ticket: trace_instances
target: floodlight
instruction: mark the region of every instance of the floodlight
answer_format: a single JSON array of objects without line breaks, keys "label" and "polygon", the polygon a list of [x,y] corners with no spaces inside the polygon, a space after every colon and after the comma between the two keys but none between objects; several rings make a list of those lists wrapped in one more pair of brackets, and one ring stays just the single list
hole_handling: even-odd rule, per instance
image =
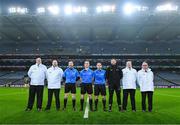
[{"label": "floodlight", "polygon": [[177,5],[173,5],[169,3],[168,4],[160,5],[156,7],[156,10],[159,11],[177,11],[178,10],[178,6]]},{"label": "floodlight", "polygon": [[123,8],[124,13],[128,15],[132,14],[133,12],[134,14],[135,8],[134,10],[134,5],[130,3],[129,3],[125,4],[125,6]]},{"label": "floodlight", "polygon": [[103,6],[98,6],[96,7],[96,11],[97,13],[106,12],[114,12],[115,10],[115,6],[113,5],[101,5]]},{"label": "floodlight", "polygon": [[16,7],[12,7],[8,9],[9,11],[9,13],[15,13],[24,14],[28,13],[28,9],[26,8]]},{"label": "floodlight", "polygon": [[73,12],[73,7],[70,5],[66,5],[64,8],[64,13],[67,15],[71,15]]},{"label": "floodlight", "polygon": [[41,7],[37,8],[37,13],[45,13],[45,8],[44,7]]},{"label": "floodlight", "polygon": [[127,15],[130,15],[135,12],[140,11],[138,12],[147,11],[149,8],[146,6],[137,5],[130,3],[126,3],[128,4],[125,4],[123,8],[123,12]]},{"label": "floodlight", "polygon": [[53,14],[54,15],[55,15],[59,14],[59,10],[60,11],[58,6],[54,5],[48,7],[49,12]]}]

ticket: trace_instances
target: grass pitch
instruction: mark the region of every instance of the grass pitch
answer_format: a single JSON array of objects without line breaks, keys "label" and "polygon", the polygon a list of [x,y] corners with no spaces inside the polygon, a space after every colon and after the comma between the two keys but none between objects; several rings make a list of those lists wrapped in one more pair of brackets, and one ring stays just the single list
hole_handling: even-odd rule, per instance
[{"label": "grass pitch", "polygon": [[[73,112],[71,98],[69,95],[68,101],[67,110],[62,112],[62,110],[58,111],[55,110],[55,104],[53,98],[53,103],[50,111],[46,112],[47,111],[37,112],[35,104],[32,112],[26,112],[24,111],[26,107],[28,94],[28,88],[0,88],[0,124],[31,124],[35,123],[40,124],[94,124],[180,124],[180,89],[155,89],[154,96],[154,105],[152,113],[146,112],[141,112],[141,97],[139,89],[136,92],[136,102],[137,112],[131,112],[130,101],[128,104],[128,111],[123,113],[118,111],[115,94],[114,96],[114,100],[112,112],[103,112],[101,98],[99,98],[98,112],[89,112],[89,119],[83,119],[84,112],[79,112],[80,104],[80,90],[78,87],[77,94],[77,104],[76,102],[77,111]],[[44,95],[43,104],[43,108],[45,108],[47,101],[47,88],[45,88]],[[60,94],[61,106],[61,110],[63,106],[64,88],[62,88]],[[107,103],[108,101],[108,94],[107,96]],[[86,102],[84,106],[85,108]],[[122,97],[122,91],[121,94]]]}]

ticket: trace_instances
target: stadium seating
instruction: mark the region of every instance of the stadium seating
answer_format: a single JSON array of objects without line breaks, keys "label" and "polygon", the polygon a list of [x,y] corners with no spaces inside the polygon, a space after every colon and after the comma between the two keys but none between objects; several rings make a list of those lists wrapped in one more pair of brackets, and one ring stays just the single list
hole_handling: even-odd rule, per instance
[{"label": "stadium seating", "polygon": [[4,43],[0,43],[1,46],[4,46],[0,51],[1,54],[50,54],[48,53],[55,54],[61,54],[65,55],[72,54],[72,53],[77,55],[78,54],[176,54],[180,53],[180,52],[177,41],[173,42],[170,43],[166,42],[151,43],[145,42],[147,41],[142,42],[138,42],[134,41],[133,43],[128,42],[114,41],[105,41],[101,42],[97,41],[91,42],[80,42],[74,41],[74,43],[69,41],[65,41],[61,43],[51,44],[51,42],[44,41],[40,41],[39,40],[37,44],[30,44],[28,43],[33,43],[33,41],[24,41],[23,43],[19,43],[19,44],[9,42],[5,44]]}]

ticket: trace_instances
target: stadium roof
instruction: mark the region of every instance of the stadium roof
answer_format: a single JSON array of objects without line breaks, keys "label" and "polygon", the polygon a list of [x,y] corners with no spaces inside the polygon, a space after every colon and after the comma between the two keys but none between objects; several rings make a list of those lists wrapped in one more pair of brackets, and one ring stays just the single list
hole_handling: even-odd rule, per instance
[{"label": "stadium roof", "polygon": [[[180,39],[180,11],[160,13],[154,12],[155,8],[159,5],[169,2],[173,3],[173,5],[180,5],[180,1],[178,0],[169,1],[159,0],[141,0],[133,1],[133,3],[139,4],[139,3],[150,8],[147,12],[135,13],[131,15],[125,15],[120,11],[127,0],[113,0],[109,2],[109,0],[85,0],[87,1],[81,0],[72,1],[62,0],[58,0],[54,1],[48,0],[1,0],[0,9],[1,9],[0,20],[0,41],[22,41],[29,40],[38,41],[42,40],[59,41],[68,40],[73,41],[82,40],[87,40],[91,41],[98,40],[105,40],[109,41],[120,40],[132,41],[135,40],[156,41],[163,40],[167,41],[176,40]],[[36,9],[40,6],[46,6],[54,4],[58,4],[59,6],[63,6],[67,3],[70,3],[74,5],[83,5],[88,6],[89,12],[84,14],[67,16],[62,14],[57,15],[45,14],[39,14],[35,13]],[[116,5],[118,9],[112,13],[104,13],[98,14],[94,11],[98,5],[102,5],[103,4],[111,4]],[[14,6],[20,6],[28,8],[29,13],[25,14],[11,14],[7,12],[8,8]]]}]

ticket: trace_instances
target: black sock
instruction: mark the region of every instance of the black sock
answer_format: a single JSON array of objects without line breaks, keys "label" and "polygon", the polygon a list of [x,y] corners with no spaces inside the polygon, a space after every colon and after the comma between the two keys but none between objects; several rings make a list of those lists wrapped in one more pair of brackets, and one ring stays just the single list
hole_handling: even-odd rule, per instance
[{"label": "black sock", "polygon": [[107,107],[106,106],[106,99],[102,99],[103,104],[103,108]]},{"label": "black sock", "polygon": [[119,112],[121,109],[121,105],[119,105]]},{"label": "black sock", "polygon": [[98,99],[95,99],[95,107],[97,110],[98,100]]},{"label": "black sock", "polygon": [[67,98],[64,98],[64,108],[66,108],[67,100]]},{"label": "black sock", "polygon": [[89,99],[90,110],[94,109],[92,107],[92,99]]},{"label": "black sock", "polygon": [[112,105],[109,105],[109,110],[113,109],[112,108]]},{"label": "black sock", "polygon": [[76,99],[72,99],[73,108],[75,108]]},{"label": "black sock", "polygon": [[82,99],[80,100],[81,104],[81,108],[83,111],[84,100],[85,99]]}]

